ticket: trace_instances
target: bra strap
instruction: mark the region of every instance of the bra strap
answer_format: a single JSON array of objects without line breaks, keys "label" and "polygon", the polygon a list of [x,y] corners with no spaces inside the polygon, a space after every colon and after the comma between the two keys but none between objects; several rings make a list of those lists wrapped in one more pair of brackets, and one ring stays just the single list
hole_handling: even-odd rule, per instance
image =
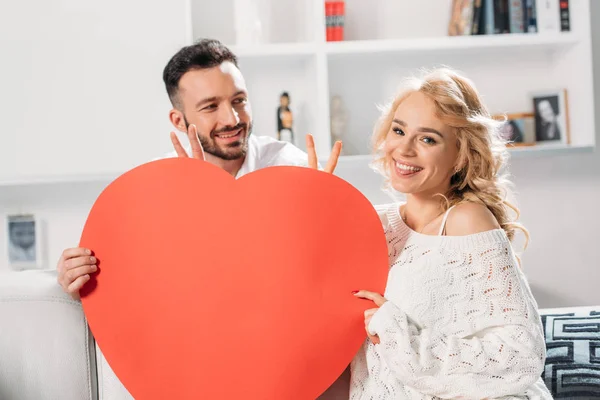
[{"label": "bra strap", "polygon": [[445,230],[445,227],[448,216],[450,212],[454,206],[452,206],[445,212],[440,228],[440,230],[438,236],[442,236]]}]

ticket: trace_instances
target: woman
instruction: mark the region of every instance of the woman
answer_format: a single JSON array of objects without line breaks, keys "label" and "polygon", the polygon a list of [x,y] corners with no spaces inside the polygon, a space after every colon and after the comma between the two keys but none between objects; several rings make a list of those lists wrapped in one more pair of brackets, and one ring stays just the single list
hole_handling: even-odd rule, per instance
[{"label": "woman", "polygon": [[540,378],[545,360],[545,347],[537,306],[511,246],[516,230],[527,231],[510,218],[509,210],[518,211],[504,201],[506,181],[499,175],[507,150],[497,134],[500,123],[492,119],[471,82],[451,70],[441,69],[427,74],[421,79],[413,79],[384,112],[375,130],[375,146],[380,157],[375,161],[394,189],[406,194],[406,202],[379,207],[389,245],[390,270],[385,296],[363,290],[354,295],[374,302],[376,307],[365,312],[365,325],[369,338],[351,364],[350,399],[421,399],[444,398],[480,399],[485,398],[552,399]]}]

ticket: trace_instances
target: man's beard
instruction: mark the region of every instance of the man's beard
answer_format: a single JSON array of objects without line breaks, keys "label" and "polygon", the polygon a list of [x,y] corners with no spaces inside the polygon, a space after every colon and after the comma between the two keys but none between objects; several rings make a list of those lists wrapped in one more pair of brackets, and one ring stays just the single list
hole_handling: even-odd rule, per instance
[{"label": "man's beard", "polygon": [[[198,136],[204,152],[212,155],[223,160],[236,160],[246,156],[248,148],[248,139],[252,133],[252,129],[253,127],[251,121],[249,124],[241,122],[234,127],[228,126],[217,130],[213,130],[208,138],[204,136],[198,131]],[[214,135],[226,133],[233,133],[241,129],[243,130],[239,139],[234,142],[229,143],[223,146],[218,145]],[[184,115],[184,121],[187,129],[190,126]]]}]

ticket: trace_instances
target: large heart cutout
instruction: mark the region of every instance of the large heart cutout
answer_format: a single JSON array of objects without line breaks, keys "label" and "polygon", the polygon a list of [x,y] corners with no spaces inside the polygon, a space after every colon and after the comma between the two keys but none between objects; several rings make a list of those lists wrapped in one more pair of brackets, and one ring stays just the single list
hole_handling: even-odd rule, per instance
[{"label": "large heart cutout", "polygon": [[361,289],[383,292],[388,273],[387,246],[381,222],[368,200],[350,184],[330,174],[302,167],[271,167],[254,172],[236,180],[220,168],[203,161],[173,158],[150,162],[126,172],[107,187],[92,206],[79,245],[93,249],[99,261],[99,271],[82,293],[82,302],[91,330],[110,366],[135,399],[315,399],[331,385],[350,362],[365,338],[363,310],[374,307],[371,302],[355,298],[350,292]]}]

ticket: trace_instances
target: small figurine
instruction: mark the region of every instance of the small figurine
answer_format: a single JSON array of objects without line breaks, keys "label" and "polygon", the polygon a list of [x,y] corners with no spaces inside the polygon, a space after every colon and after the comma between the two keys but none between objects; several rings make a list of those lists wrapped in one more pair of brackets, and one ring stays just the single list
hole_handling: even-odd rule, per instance
[{"label": "small figurine", "polygon": [[277,119],[278,139],[284,141],[294,143],[293,122],[293,115],[289,107],[290,103],[290,98],[288,92],[283,92],[280,97],[280,105],[277,110]]},{"label": "small figurine", "polygon": [[346,129],[347,120],[348,120],[347,112],[341,97],[336,95],[331,98],[330,111],[330,128],[332,139],[332,143],[335,143],[337,141],[343,141],[342,137]]}]

